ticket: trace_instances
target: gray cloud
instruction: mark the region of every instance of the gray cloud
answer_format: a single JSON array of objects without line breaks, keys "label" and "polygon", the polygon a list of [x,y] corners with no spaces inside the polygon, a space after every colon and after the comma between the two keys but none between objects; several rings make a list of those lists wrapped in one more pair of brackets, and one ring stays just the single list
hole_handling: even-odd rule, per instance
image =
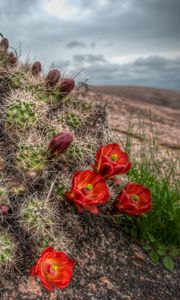
[{"label": "gray cloud", "polygon": [[[84,61],[81,57],[81,66],[86,68],[85,69],[78,79],[81,81],[88,78],[90,84],[112,84],[116,85],[121,84],[125,85],[129,84],[134,85],[161,87],[180,89],[180,56],[174,59],[170,59],[165,57],[157,56],[151,56],[144,58],[141,57],[130,63],[118,64],[112,63],[106,60],[102,63],[96,61],[89,63],[89,65],[85,67],[86,57],[85,55]],[[73,61],[70,66],[72,71],[76,69],[76,62],[73,66]]]},{"label": "gray cloud", "polygon": [[87,54],[85,55],[74,55],[73,58],[74,62],[78,64],[81,63],[82,65],[88,63],[88,64],[95,63],[105,63],[106,61],[105,57],[104,56],[100,54],[98,55]]},{"label": "gray cloud", "polygon": [[[55,66],[60,66],[68,69],[79,68],[86,66],[86,71],[81,75],[93,77],[93,83],[109,83],[113,83],[140,84],[142,83],[160,85],[168,83],[168,87],[179,87],[178,79],[179,73],[179,61],[175,58],[180,55],[180,20],[179,16],[180,8],[180,0],[174,0],[108,0],[104,1],[88,0],[68,0],[67,3],[75,5],[78,13],[70,18],[59,18],[48,13],[44,8],[44,0],[0,0],[0,31],[9,38],[12,46],[17,47],[20,39],[22,43],[22,47],[23,59],[28,53],[33,58],[40,60],[47,66],[54,61]],[[126,64],[118,63],[121,59],[128,62]],[[151,81],[149,73],[154,77]],[[111,62],[117,59],[117,64]],[[172,77],[168,79],[171,73]]]},{"label": "gray cloud", "polygon": [[97,44],[95,42],[91,42],[91,47],[96,47]]},{"label": "gray cloud", "polygon": [[68,43],[67,43],[66,47],[72,49],[70,48],[82,47],[86,47],[86,44],[84,42],[78,41],[72,41]]}]

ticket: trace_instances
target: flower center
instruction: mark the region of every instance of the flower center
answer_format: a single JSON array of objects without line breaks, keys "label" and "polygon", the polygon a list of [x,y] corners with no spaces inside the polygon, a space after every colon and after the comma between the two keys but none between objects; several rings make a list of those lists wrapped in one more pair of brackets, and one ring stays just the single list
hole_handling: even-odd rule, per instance
[{"label": "flower center", "polygon": [[85,188],[87,189],[85,190],[91,191],[93,189],[93,185],[91,184],[87,184]]},{"label": "flower center", "polygon": [[118,155],[116,154],[112,154],[111,156],[111,160],[116,161],[118,159]]},{"label": "flower center", "polygon": [[51,272],[53,273],[57,271],[58,269],[58,265],[54,264],[56,265],[52,265],[50,268]]},{"label": "flower center", "polygon": [[132,194],[134,195],[130,195],[132,196],[130,197],[133,202],[135,202],[139,201],[139,196],[135,194]]}]

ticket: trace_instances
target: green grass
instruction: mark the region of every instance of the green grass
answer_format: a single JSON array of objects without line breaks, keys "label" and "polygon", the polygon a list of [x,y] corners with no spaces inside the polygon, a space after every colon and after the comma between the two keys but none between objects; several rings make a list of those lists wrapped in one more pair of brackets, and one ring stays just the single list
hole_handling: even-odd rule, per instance
[{"label": "green grass", "polygon": [[138,158],[137,159],[133,153],[132,136],[130,132],[124,146],[125,150],[129,153],[132,163],[132,167],[128,174],[128,181],[135,182],[143,185],[151,190],[153,202],[153,206],[152,211],[138,218],[124,215],[119,216],[115,214],[115,222],[121,225],[122,230],[142,242],[145,248],[150,254],[151,260],[155,263],[161,260],[166,268],[172,269],[174,265],[172,257],[179,255],[180,243],[180,182],[178,176],[178,167],[179,159],[172,154],[169,157],[167,152],[163,154],[158,146],[157,140],[154,138],[149,142],[143,134],[143,141],[139,147],[139,150],[137,154]]}]

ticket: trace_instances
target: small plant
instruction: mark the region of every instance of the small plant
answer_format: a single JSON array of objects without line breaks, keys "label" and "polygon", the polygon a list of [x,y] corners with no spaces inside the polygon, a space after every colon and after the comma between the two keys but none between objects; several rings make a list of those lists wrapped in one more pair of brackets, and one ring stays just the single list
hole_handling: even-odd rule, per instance
[{"label": "small plant", "polygon": [[1,271],[6,270],[10,268],[14,265],[15,257],[16,247],[15,243],[13,239],[9,234],[5,232],[1,232],[0,237],[0,269]]},{"label": "small plant", "polygon": [[9,76],[8,77],[8,81],[12,88],[18,89],[19,88],[25,83],[26,79],[26,74],[25,74],[21,71],[15,71]]},{"label": "small plant", "polygon": [[66,96],[64,99],[64,103],[69,109],[73,109],[86,113],[90,111],[91,109],[91,104],[86,102],[85,101],[83,98],[83,103],[80,99]]},{"label": "small plant", "polygon": [[157,243],[156,244],[152,246],[152,244],[148,242],[147,242],[145,246],[144,245],[145,250],[147,250],[151,259],[152,263],[156,265],[157,263],[161,261],[166,269],[172,270],[174,267],[174,262],[173,258],[178,256],[180,253],[180,249],[173,245],[169,246],[162,245]]},{"label": "small plant", "polygon": [[66,156],[67,160],[71,161],[76,160],[78,161],[82,159],[83,157],[83,149],[76,144],[72,145],[68,148],[68,149],[66,153]]},{"label": "small plant", "polygon": [[16,159],[17,165],[18,165],[26,172],[31,170],[32,171],[40,172],[45,168],[46,162],[46,155],[47,151],[44,146],[39,145],[35,146],[19,145],[17,151],[16,155]]},{"label": "small plant", "polygon": [[59,90],[56,88],[51,89],[49,90],[45,90],[43,86],[40,84],[29,84],[25,87],[27,87],[27,90],[29,90],[33,91],[38,99],[39,100],[45,103],[51,103],[55,104],[59,103],[60,98],[59,94],[60,96]]},{"label": "small plant", "polygon": [[54,209],[52,205],[49,204],[49,202],[43,199],[34,198],[34,199],[27,200],[24,204],[21,209],[20,214],[21,219],[20,222],[24,229],[29,233],[30,233],[31,237],[36,238],[37,242],[39,240],[43,240],[43,237],[51,237],[51,239],[54,239],[53,233],[54,225],[54,221],[56,214]]},{"label": "small plant", "polygon": [[78,128],[78,127],[81,123],[81,120],[79,116],[73,113],[68,113],[66,116],[66,121],[67,125],[69,125],[73,130],[74,128],[74,130]]},{"label": "small plant", "polygon": [[58,130],[54,127],[47,124],[45,128],[45,133],[49,141],[50,140],[52,139],[52,138],[58,134]]},{"label": "small plant", "polygon": [[33,88],[32,88],[34,91],[39,100],[45,103],[48,103],[50,98],[50,93],[48,91],[44,91],[41,86],[33,86]]},{"label": "small plant", "polygon": [[36,114],[33,109],[33,103],[25,102],[21,102],[19,101],[11,105],[10,106],[7,111],[7,122],[16,126],[22,128],[28,127],[33,124],[37,121],[37,117]]}]

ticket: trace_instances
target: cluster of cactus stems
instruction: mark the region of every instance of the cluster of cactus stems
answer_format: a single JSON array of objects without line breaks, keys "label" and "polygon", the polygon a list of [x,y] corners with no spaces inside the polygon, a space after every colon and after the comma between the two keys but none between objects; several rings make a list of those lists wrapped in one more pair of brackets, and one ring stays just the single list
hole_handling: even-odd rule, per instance
[{"label": "cluster of cactus stems", "polygon": [[[95,150],[100,143],[103,130],[103,126],[100,121],[98,130],[94,134],[94,124],[104,112],[101,105],[89,101],[88,97],[84,98],[81,93],[75,91],[75,83],[73,78],[62,78],[59,70],[55,69],[50,70],[47,75],[43,75],[41,62],[37,61],[32,64],[23,65],[18,63],[16,52],[12,55],[10,51],[9,41],[1,35],[0,46],[0,81],[7,89],[0,101],[1,105],[0,118],[0,175],[0,226],[0,274],[12,267],[17,263],[17,254],[23,250],[19,248],[18,234],[13,236],[12,232],[16,231],[16,225],[22,233],[26,242],[31,240],[35,258],[43,248],[50,245],[65,249],[69,243],[65,233],[60,233],[63,226],[63,215],[61,215],[61,208],[64,198],[64,191],[69,188],[72,174],[78,167],[85,168],[94,156]],[[22,252],[22,256],[27,254]]]},{"label": "cluster of cactus stems", "polygon": [[[73,78],[62,78],[59,69],[51,69],[46,76],[43,75],[41,62],[37,61],[32,64],[18,65],[17,56],[9,51],[9,41],[1,35],[0,46],[0,84],[5,88],[4,95],[0,94],[1,109],[0,114],[0,168],[2,175],[0,179],[0,271],[1,275],[14,266],[18,262],[17,255],[20,251],[19,246],[23,243],[30,246],[35,259],[45,247],[49,247],[43,251],[45,257],[49,260],[46,256],[48,251],[53,258],[51,266],[55,269],[48,268],[52,279],[52,269],[55,275],[55,287],[64,288],[68,285],[67,278],[58,278],[58,286],[56,279],[56,271],[64,265],[54,265],[55,252],[60,261],[64,257],[62,264],[69,262],[69,280],[72,276],[73,261],[67,258],[65,254],[53,250],[52,246],[70,252],[69,241],[64,232],[63,224],[64,214],[61,209],[62,205],[75,206],[80,213],[86,210],[95,214],[101,213],[97,205],[108,205],[130,215],[137,216],[151,209],[151,194],[149,190],[135,183],[128,183],[123,189],[127,189],[127,195],[122,189],[113,203],[107,202],[114,193],[112,186],[108,187],[106,181],[114,181],[116,187],[118,179],[114,176],[127,173],[131,167],[127,153],[123,152],[117,143],[104,145],[104,127],[105,123],[104,112],[102,105],[94,104],[75,92],[75,83]],[[43,277],[47,270],[42,270],[38,263],[31,270],[31,276],[38,276],[43,280],[45,287],[53,290],[50,281],[45,284],[48,277]],[[67,277],[67,268],[63,276]],[[141,197],[141,191],[146,195]],[[69,186],[72,178],[72,187]],[[93,167],[93,171],[88,169]]]}]

